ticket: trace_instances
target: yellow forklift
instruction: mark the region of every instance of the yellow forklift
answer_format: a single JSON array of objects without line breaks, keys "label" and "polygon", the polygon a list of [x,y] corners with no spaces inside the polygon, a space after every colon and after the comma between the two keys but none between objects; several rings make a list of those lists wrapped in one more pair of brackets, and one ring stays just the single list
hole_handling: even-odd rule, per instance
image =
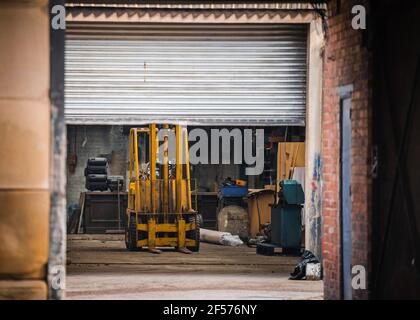
[{"label": "yellow forklift", "polygon": [[[172,247],[183,253],[198,252],[200,243],[200,220],[196,210],[192,206],[190,169],[189,162],[187,130],[179,125],[171,126],[163,124],[160,128],[155,124],[150,124],[148,128],[130,128],[129,149],[129,176],[130,180],[128,192],[127,222],[125,236],[127,250],[134,251],[147,248],[152,253],[162,253],[158,248]],[[171,164],[169,157],[169,151],[170,135],[175,138],[175,156]],[[162,141],[158,141],[158,130],[162,130],[163,136],[159,135]],[[158,150],[163,154],[158,159]]]}]

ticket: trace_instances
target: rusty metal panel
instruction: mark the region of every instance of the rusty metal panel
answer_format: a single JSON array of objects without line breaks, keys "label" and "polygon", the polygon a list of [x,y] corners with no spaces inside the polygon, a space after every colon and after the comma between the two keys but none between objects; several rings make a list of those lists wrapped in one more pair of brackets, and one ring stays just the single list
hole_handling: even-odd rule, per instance
[{"label": "rusty metal panel", "polygon": [[66,121],[70,124],[138,124],[152,122],[169,122],[184,121],[193,125],[305,125],[307,58],[307,26],[300,24],[252,24],[225,25],[189,24],[85,24],[68,25],[65,58],[65,89]]},{"label": "rusty metal panel", "polygon": [[259,2],[251,3],[192,3],[195,1],[188,3],[126,3],[103,3],[103,0],[96,3],[92,0],[87,0],[85,4],[80,0],[75,3],[66,3],[66,9],[67,21],[94,22],[141,22],[156,23],[168,22],[172,23],[176,22],[180,23],[195,22],[203,23],[203,21],[211,23],[259,23],[264,22],[289,23],[309,23],[321,11],[325,11],[327,7],[326,3],[302,2],[278,2],[272,3],[268,2],[264,3]]},{"label": "rusty metal panel", "polygon": [[107,231],[124,230],[126,223],[127,193],[120,193],[120,215],[118,215],[118,192],[86,192],[85,197],[85,204],[83,220],[85,233],[106,233]]},{"label": "rusty metal panel", "polygon": [[202,222],[201,227],[206,229],[217,230],[217,215],[218,197],[216,192],[198,192],[192,197],[193,201],[198,202],[194,206],[201,215],[202,217]]},{"label": "rusty metal panel", "polygon": [[[326,3],[320,2],[321,3],[307,2],[289,2],[285,3],[279,2],[253,2],[237,3],[233,2],[229,3],[181,3],[161,3],[157,2],[141,3],[131,3],[129,0],[124,3],[118,3],[118,0],[114,3],[104,3],[104,1],[87,0],[79,0],[74,3],[68,1],[66,4],[67,9],[76,8],[90,9],[91,10],[86,10],[89,14],[95,10],[100,10],[105,8],[116,9],[128,9],[126,8],[143,10],[152,9],[157,9],[161,10],[165,9],[184,10],[225,10],[307,10],[315,10],[313,9],[324,10],[328,9]],[[158,13],[162,15],[164,11]]]}]

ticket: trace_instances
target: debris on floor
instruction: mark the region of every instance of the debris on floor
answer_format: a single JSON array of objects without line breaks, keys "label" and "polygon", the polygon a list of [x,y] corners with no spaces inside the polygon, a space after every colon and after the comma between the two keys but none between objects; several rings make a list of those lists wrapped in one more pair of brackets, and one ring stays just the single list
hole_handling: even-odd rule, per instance
[{"label": "debris on floor", "polygon": [[289,280],[320,280],[322,276],[321,273],[321,267],[319,259],[311,252],[307,250],[305,250],[300,259],[300,261],[297,265],[294,270],[290,275]]},{"label": "debris on floor", "polygon": [[306,280],[312,280],[316,281],[321,279],[322,274],[321,273],[321,263],[317,262],[319,263],[307,263],[306,268]]},{"label": "debris on floor", "polygon": [[250,237],[247,242],[248,246],[254,246],[258,244],[267,242],[267,238],[264,236],[256,236],[254,237]]},{"label": "debris on floor", "polygon": [[239,246],[243,244],[243,242],[238,235],[232,235],[231,233],[227,232],[223,232],[212,230],[211,230],[200,228],[200,241],[205,242],[223,245],[228,246]]}]

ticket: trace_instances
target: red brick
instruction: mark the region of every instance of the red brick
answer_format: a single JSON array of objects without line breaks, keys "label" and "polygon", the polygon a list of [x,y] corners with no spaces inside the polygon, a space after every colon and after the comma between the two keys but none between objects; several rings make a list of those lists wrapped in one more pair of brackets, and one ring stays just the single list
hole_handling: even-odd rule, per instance
[{"label": "red brick", "polygon": [[[340,157],[340,106],[337,91],[338,87],[352,83],[354,88],[352,96],[352,151],[351,155],[352,175],[352,183],[353,247],[353,261],[365,265],[370,270],[369,262],[370,248],[369,212],[371,204],[370,191],[370,135],[369,126],[371,119],[371,113],[369,109],[371,95],[370,63],[371,55],[362,44],[362,32],[351,29],[351,9],[353,5],[366,3],[366,1],[341,0],[341,10],[339,15],[333,15],[336,11],[336,1],[329,2],[328,19],[329,26],[325,51],[323,92],[324,96],[323,114],[322,118],[323,198],[322,210],[323,218],[323,233],[322,242],[324,273],[324,295],[326,299],[340,299],[340,235],[339,224],[340,204],[339,187],[340,179],[339,175]],[[367,293],[356,293],[355,298],[367,298]],[[329,232],[330,228],[334,228],[334,234]]]}]

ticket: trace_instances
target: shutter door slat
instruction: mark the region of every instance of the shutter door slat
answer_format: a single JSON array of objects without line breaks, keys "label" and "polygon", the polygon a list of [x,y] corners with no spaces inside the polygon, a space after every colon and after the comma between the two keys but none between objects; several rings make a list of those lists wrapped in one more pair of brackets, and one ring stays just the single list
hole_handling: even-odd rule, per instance
[{"label": "shutter door slat", "polygon": [[85,26],[69,25],[67,34],[65,57],[65,114],[67,123],[76,124],[144,124],[152,121],[165,122],[185,121],[192,125],[305,125],[307,57],[307,30],[305,25],[142,25],[126,27],[115,25],[97,26]]}]

